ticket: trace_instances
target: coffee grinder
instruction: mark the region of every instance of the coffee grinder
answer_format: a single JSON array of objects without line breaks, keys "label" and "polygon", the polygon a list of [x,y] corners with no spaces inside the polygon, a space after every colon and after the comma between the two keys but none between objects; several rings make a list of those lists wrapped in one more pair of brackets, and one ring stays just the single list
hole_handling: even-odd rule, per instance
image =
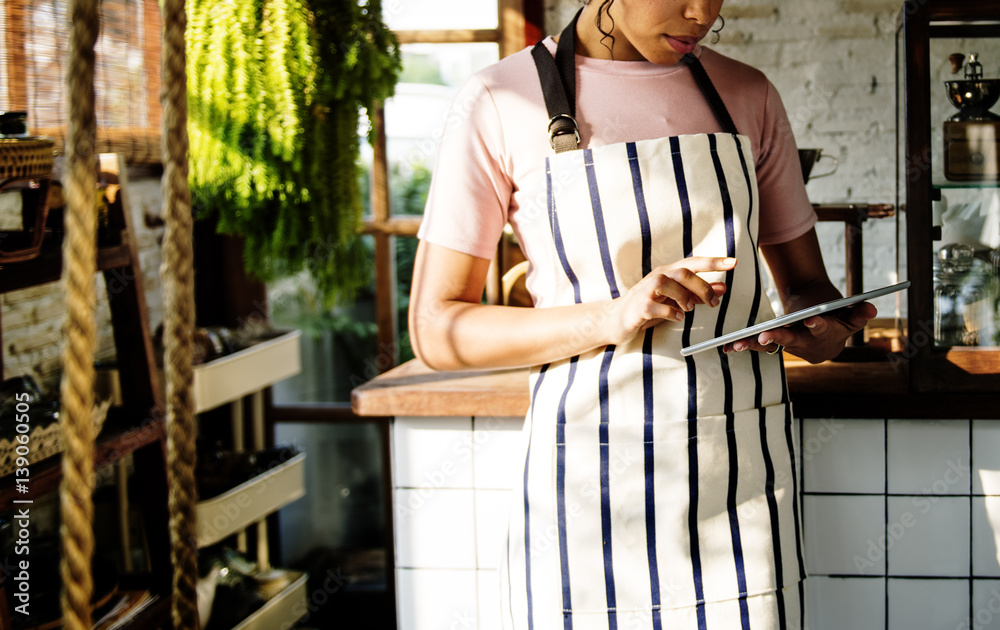
[{"label": "coffee grinder", "polygon": [[1000,79],[983,79],[982,65],[978,60],[978,53],[971,53],[966,60],[965,54],[957,53],[949,56],[954,75],[964,68],[964,80],[949,81],[945,83],[948,98],[959,111],[944,122],[944,175],[948,180],[970,182],[1000,180],[1000,117],[988,110],[1000,99]]}]

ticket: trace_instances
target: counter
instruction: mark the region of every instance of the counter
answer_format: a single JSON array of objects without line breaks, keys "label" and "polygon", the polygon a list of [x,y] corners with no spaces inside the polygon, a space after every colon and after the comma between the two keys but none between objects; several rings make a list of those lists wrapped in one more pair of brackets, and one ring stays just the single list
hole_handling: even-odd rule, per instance
[{"label": "counter", "polygon": [[[1000,595],[1000,393],[968,395],[910,395],[905,356],[872,350],[860,361],[829,362],[814,366],[786,355],[786,373],[797,419],[799,484],[808,571],[807,606],[810,627],[890,627],[908,618],[927,601],[950,602],[938,627],[958,627]],[[359,415],[392,417],[392,462],[398,622],[401,630],[453,628],[499,629],[499,560],[506,530],[507,510],[521,455],[521,425],[528,406],[527,369],[438,373],[413,360],[370,381],[353,391],[352,406]]]},{"label": "counter", "polygon": [[[910,394],[906,358],[898,354],[884,354],[876,359],[853,362],[829,361],[815,366],[786,354],[786,375],[796,414],[801,417],[874,418],[910,418],[949,419],[961,409],[961,417],[1000,419],[1000,392],[977,394]],[[415,359],[377,377],[352,391],[352,407],[356,414],[367,416],[423,416],[482,415],[523,416],[528,408],[528,369],[451,372],[436,372]]]}]

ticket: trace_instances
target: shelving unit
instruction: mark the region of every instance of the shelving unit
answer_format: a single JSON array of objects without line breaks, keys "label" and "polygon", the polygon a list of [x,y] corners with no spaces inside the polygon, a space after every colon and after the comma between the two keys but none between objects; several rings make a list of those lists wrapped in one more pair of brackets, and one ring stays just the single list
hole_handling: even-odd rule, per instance
[{"label": "shelving unit", "polygon": [[[899,265],[901,276],[909,279],[907,320],[902,330],[907,342],[905,351],[912,390],[918,392],[996,392],[1000,385],[1000,350],[988,340],[979,339],[977,344],[963,345],[940,339],[935,331],[941,315],[936,302],[933,262],[938,249],[949,243],[942,240],[942,231],[949,225],[935,217],[934,204],[962,201],[958,194],[999,189],[997,181],[950,181],[945,178],[943,163],[943,125],[946,118],[956,112],[949,102],[937,70],[951,53],[990,52],[989,78],[993,78],[1000,47],[1000,0],[970,0],[956,3],[943,0],[926,0],[919,3],[906,3],[901,13],[900,27],[897,33],[898,209]],[[968,47],[957,51],[959,41]],[[961,75],[953,75],[949,80],[961,79]]]},{"label": "shelving unit", "polygon": [[[160,383],[157,377],[142,276],[129,207],[127,172],[120,155],[101,155],[101,177],[116,178],[119,188],[115,201],[108,206],[109,232],[114,243],[97,248],[97,271],[104,274],[118,360],[123,367],[122,404],[111,409],[95,444],[95,470],[116,463],[131,455],[136,474],[143,479],[141,509],[148,547],[148,566],[141,572],[122,576],[123,581],[138,582],[158,598],[128,624],[128,628],[160,628],[165,610],[169,610],[171,573],[168,525],[164,414]],[[59,252],[46,251],[43,241],[42,251],[36,257],[0,266],[0,294],[58,281],[62,271],[62,258]],[[0,492],[0,504],[10,506],[12,500],[37,497],[56,491],[61,479],[61,463],[58,455],[31,464],[30,495],[16,495],[10,476],[4,478]],[[10,627],[10,621],[0,614],[0,627]],[[45,181],[38,189],[47,190],[49,181]]]},{"label": "shelving unit", "polygon": [[[299,331],[288,331],[259,342],[247,348],[194,367],[193,395],[196,413],[203,413],[229,404],[232,427],[233,451],[240,452],[247,448],[244,426],[244,401],[249,399],[251,410],[250,425],[251,431],[250,448],[257,450],[265,448],[263,389],[301,371]],[[238,551],[247,551],[246,529],[256,530],[257,570],[263,573],[271,570],[266,516],[305,495],[305,452],[299,454],[218,496],[199,502],[197,506],[197,544],[200,549],[215,544],[236,534]],[[306,599],[307,574],[294,573],[290,584],[234,628],[241,630],[268,630],[289,625],[307,612]]]}]

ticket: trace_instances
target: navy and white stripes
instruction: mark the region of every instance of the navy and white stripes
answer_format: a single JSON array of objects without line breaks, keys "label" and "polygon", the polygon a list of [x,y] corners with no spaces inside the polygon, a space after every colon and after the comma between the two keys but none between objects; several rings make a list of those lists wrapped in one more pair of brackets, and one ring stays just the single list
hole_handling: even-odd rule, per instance
[{"label": "navy and white stripes", "polygon": [[[508,538],[508,574],[512,628],[679,628],[787,628],[798,614],[797,591],[781,593],[785,586],[794,588],[804,572],[799,564],[797,484],[791,465],[790,421],[779,358],[755,353],[679,355],[680,347],[772,316],[760,286],[761,263],[756,252],[757,206],[748,138],[717,133],[628,143],[559,154],[548,159],[546,181],[550,196],[543,225],[560,268],[535,276],[536,289],[558,297],[555,304],[595,302],[610,305],[654,268],[697,256],[732,256],[740,262],[732,272],[705,275],[729,287],[717,309],[700,304],[680,322],[664,322],[617,346],[601,346],[533,371],[530,441],[515,503],[517,535]],[[577,333],[590,336],[614,314],[609,306]]]}]

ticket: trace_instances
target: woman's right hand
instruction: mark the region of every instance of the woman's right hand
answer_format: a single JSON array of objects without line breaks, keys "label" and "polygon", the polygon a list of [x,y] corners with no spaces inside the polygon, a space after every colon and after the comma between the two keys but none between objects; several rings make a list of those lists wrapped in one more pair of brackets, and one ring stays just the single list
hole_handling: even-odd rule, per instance
[{"label": "woman's right hand", "polygon": [[722,282],[711,283],[702,278],[698,273],[728,271],[734,269],[738,261],[734,258],[716,257],[689,257],[677,262],[655,268],[638,283],[612,303],[615,310],[614,320],[617,324],[619,333],[613,336],[612,341],[615,345],[628,341],[641,331],[665,321],[683,321],[685,314],[699,304],[707,304],[715,308],[719,303],[719,297],[725,293],[727,286]]}]

